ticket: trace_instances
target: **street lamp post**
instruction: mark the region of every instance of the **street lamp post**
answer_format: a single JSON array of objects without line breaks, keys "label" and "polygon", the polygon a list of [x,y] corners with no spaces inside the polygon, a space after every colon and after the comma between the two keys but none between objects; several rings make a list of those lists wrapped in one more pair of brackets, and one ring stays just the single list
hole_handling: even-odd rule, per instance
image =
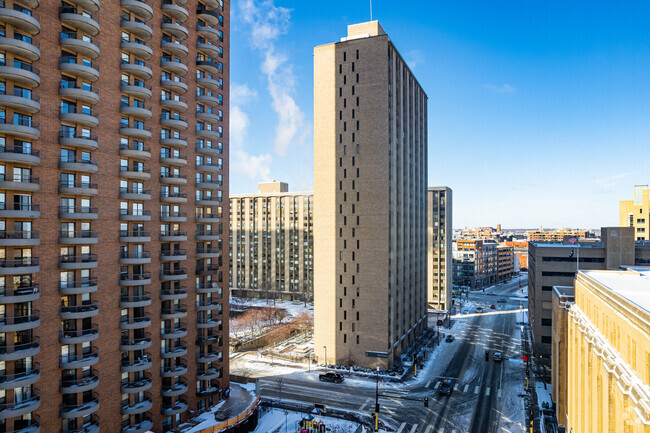
[{"label": "street lamp post", "polygon": [[325,346],[323,346],[324,350],[324,365],[327,366],[327,347]]},{"label": "street lamp post", "polygon": [[377,376],[376,381],[376,391],[375,412],[375,422],[374,431],[377,432],[378,430],[378,415],[379,411],[378,396],[379,375],[379,366],[377,366],[377,370],[376,372]]}]

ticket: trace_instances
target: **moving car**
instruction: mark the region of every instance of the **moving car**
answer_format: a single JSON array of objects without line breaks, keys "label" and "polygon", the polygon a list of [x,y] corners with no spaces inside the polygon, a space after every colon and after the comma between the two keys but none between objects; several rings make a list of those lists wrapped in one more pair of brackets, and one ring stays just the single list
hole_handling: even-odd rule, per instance
[{"label": "moving car", "polygon": [[496,302],[499,303],[505,303],[508,301],[505,299],[500,299]]},{"label": "moving car", "polygon": [[490,306],[491,309],[496,309],[496,305],[492,304]]},{"label": "moving car", "polygon": [[323,373],[319,375],[319,380],[324,382],[341,383],[343,382],[344,378],[342,374],[333,372],[326,372],[328,373]]},{"label": "moving car", "polygon": [[503,357],[502,353],[498,352],[496,352],[493,356],[493,361],[496,362],[501,362],[503,359]]},{"label": "moving car", "polygon": [[450,334],[448,335],[447,336],[445,340],[447,342],[453,342],[454,340],[454,336]]},{"label": "moving car", "polygon": [[444,395],[451,396],[453,388],[453,384],[451,379],[445,379],[441,384],[438,391],[440,395]]},{"label": "moving car", "polygon": [[483,309],[482,307],[478,307],[477,309],[476,307],[476,313],[483,313]]}]

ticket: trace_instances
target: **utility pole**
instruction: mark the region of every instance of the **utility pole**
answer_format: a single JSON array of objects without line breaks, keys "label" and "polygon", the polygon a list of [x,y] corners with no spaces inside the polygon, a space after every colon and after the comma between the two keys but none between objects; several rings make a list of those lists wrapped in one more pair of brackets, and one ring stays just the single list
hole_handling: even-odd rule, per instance
[{"label": "utility pole", "polygon": [[378,399],[379,393],[378,395],[379,375],[379,366],[377,366],[376,389],[375,413],[375,422],[374,431],[377,432],[378,430],[378,420],[379,406]]}]

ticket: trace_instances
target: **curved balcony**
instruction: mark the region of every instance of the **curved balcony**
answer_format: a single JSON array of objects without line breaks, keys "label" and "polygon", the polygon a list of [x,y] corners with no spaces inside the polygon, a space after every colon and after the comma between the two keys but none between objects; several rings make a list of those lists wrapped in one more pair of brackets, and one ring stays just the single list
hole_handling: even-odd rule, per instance
[{"label": "curved balcony", "polygon": [[223,184],[219,182],[196,182],[195,185],[198,188],[209,189],[213,189],[218,190],[218,189],[222,188]]},{"label": "curved balcony", "polygon": [[93,398],[85,402],[77,404],[61,404],[60,411],[60,417],[65,419],[69,419],[87,416],[96,412],[99,408],[99,396],[97,393],[93,393]]},{"label": "curved balcony", "polygon": [[164,359],[176,358],[184,356],[187,354],[187,348],[185,345],[182,345],[171,348],[165,348],[161,350],[160,357]]},{"label": "curved balcony", "polygon": [[150,416],[143,420],[132,425],[127,421],[123,422],[122,425],[121,433],[146,433],[152,430],[153,424]]},{"label": "curved balcony", "polygon": [[[60,194],[73,195],[95,196],[98,195],[98,185],[95,183],[91,183],[83,181],[66,181],[61,183],[60,181],[58,190]],[[94,170],[77,170],[80,171],[92,171]]]},{"label": "curved balcony", "polygon": [[36,12],[26,8],[22,8],[20,4],[16,4],[16,9],[12,8],[4,7],[0,9],[0,22],[8,24],[31,35],[35,35],[40,33],[40,25],[37,13]]},{"label": "curved balcony", "polygon": [[120,321],[120,329],[140,329],[145,328],[151,325],[151,318],[149,313],[145,313],[142,315],[133,317],[123,316]]},{"label": "curved balcony", "polygon": [[162,108],[166,108],[174,110],[179,112],[183,112],[187,111],[188,107],[187,103],[178,99],[172,98],[167,99],[161,99],[160,104]]},{"label": "curved balcony", "polygon": [[222,74],[222,63],[211,60],[196,60],[196,66],[201,70],[203,70],[211,74]]},{"label": "curved balcony", "polygon": [[151,293],[145,293],[138,295],[121,295],[120,300],[120,308],[130,308],[143,307],[151,305]]},{"label": "curved balcony", "polygon": [[125,125],[120,125],[119,133],[126,136],[133,137],[139,139],[150,139],[152,135],[151,128],[144,126],[140,127]]},{"label": "curved balcony", "polygon": [[174,339],[186,337],[188,332],[185,324],[180,322],[179,326],[172,328],[161,328],[161,339]]},{"label": "curved balcony", "polygon": [[208,311],[215,310],[219,309],[221,303],[221,299],[208,298],[202,299],[204,298],[199,298],[196,303],[196,307],[198,311]]},{"label": "curved balcony", "polygon": [[161,290],[160,295],[160,300],[171,300],[182,299],[187,298],[188,294],[187,292],[187,288],[183,287],[172,289],[165,289]]},{"label": "curved balcony", "polygon": [[187,373],[188,369],[186,360],[182,358],[178,358],[176,365],[166,366],[161,367],[161,377],[165,378],[166,377],[176,377]]},{"label": "curved balcony", "polygon": [[98,207],[81,206],[60,206],[59,209],[59,219],[74,219],[89,220],[93,220],[98,218]]},{"label": "curved balcony", "polygon": [[[196,77],[196,84],[204,87],[211,91],[218,91],[223,89],[223,85],[221,81],[212,77],[211,75],[204,73]],[[217,115],[210,113],[204,113],[206,112],[201,113],[197,112],[197,116],[200,114],[208,114],[215,117],[210,118],[219,121],[224,120]]]},{"label": "curved balcony", "polygon": [[62,379],[60,383],[60,392],[64,394],[72,394],[80,392],[84,392],[89,391],[95,388],[99,385],[99,377],[97,376],[97,372],[93,370],[91,375],[77,379],[78,378],[70,379]]},{"label": "curved balcony", "polygon": [[11,148],[0,147],[0,161],[18,163],[22,165],[29,165],[31,166],[40,164],[40,152],[29,147],[15,146]]},{"label": "curved balcony", "polygon": [[218,172],[223,170],[223,166],[219,164],[203,163],[205,164],[196,164],[196,169],[197,171]]},{"label": "curved balcony", "polygon": [[59,117],[61,120],[78,124],[89,127],[94,127],[98,126],[99,122],[98,115],[95,111],[89,110],[76,110],[72,107],[67,107],[65,112],[60,112]]},{"label": "curved balcony", "polygon": [[165,174],[161,174],[160,177],[160,182],[162,183],[176,185],[183,185],[187,184],[187,177],[184,175],[175,174],[171,173],[167,173]]},{"label": "curved balcony", "polygon": [[0,63],[0,77],[10,79],[24,85],[31,87],[37,87],[40,83],[40,73],[38,69],[30,63],[18,59],[14,59],[13,62],[6,60],[2,63]]},{"label": "curved balcony", "polygon": [[165,51],[170,53],[175,56],[182,59],[188,56],[189,51],[187,46],[178,41],[162,41],[160,48]]},{"label": "curved balcony", "polygon": [[121,230],[119,233],[119,242],[127,242],[136,243],[151,242],[151,232],[147,231],[139,230]]},{"label": "curved balcony", "polygon": [[98,141],[97,136],[90,134],[82,132],[70,131],[72,132],[65,132],[61,131],[59,135],[59,144],[61,145],[79,148],[82,149],[94,150],[98,148]]},{"label": "curved balcony", "polygon": [[201,369],[197,370],[197,380],[206,380],[219,379],[221,375],[220,371],[218,369],[214,368],[209,368],[205,369]]},{"label": "curved balcony", "polygon": [[214,352],[199,352],[197,353],[197,357],[196,359],[198,363],[208,363],[220,361],[220,358],[218,354]]},{"label": "curved balcony", "polygon": [[149,251],[145,251],[141,252],[130,253],[126,252],[120,254],[119,261],[120,264],[135,265],[151,263],[151,255]]},{"label": "curved balcony", "polygon": [[0,246],[29,246],[40,245],[39,231],[0,231]]},{"label": "curved balcony", "polygon": [[[170,211],[168,212],[164,212],[160,214],[160,222],[183,222],[187,221],[187,216],[186,212],[174,212]],[[187,258],[181,259],[177,259],[166,259],[169,260],[184,260]],[[161,256],[162,258],[162,253]]]},{"label": "curved balcony", "polygon": [[169,404],[163,404],[161,411],[163,416],[171,416],[185,412],[187,409],[187,402],[185,398],[181,396],[176,402]]},{"label": "curved balcony", "polygon": [[153,31],[151,27],[144,23],[122,19],[120,25],[122,30],[126,32],[130,33],[139,38],[143,40],[147,41],[151,39],[153,35]]},{"label": "curved balcony", "polygon": [[129,63],[123,60],[120,65],[120,68],[122,72],[128,73],[132,74],[138,78],[145,81],[151,79],[153,75],[153,71],[148,63],[140,60],[135,60]]},{"label": "curved balcony", "polygon": [[[215,123],[220,122],[224,119],[219,114],[203,111],[197,111],[196,114],[197,119],[205,120],[206,121],[210,123]],[[197,151],[198,151],[203,148],[201,148],[197,146]],[[212,148],[208,148],[209,151]]]},{"label": "curved balcony", "polygon": [[82,31],[92,36],[97,36],[100,31],[99,23],[87,15],[82,8],[67,6],[61,6],[60,11],[59,18],[62,23],[74,28]]},{"label": "curved balcony", "polygon": [[85,85],[81,85],[74,83],[64,82],[66,83],[62,83],[59,89],[59,95],[92,105],[96,105],[99,101],[99,97],[98,93],[94,90],[92,86]]},{"label": "curved balcony", "polygon": [[22,92],[17,89],[14,89],[14,95],[0,94],[0,105],[31,113],[31,115],[40,111],[40,99],[30,92]]},{"label": "curved balcony", "polygon": [[93,325],[93,327],[85,329],[69,330],[62,330],[58,341],[62,344],[77,344],[89,342],[96,340],[99,336],[98,327],[97,325]]},{"label": "curved balcony", "polygon": [[160,273],[160,281],[170,281],[186,279],[187,277],[187,269],[174,269],[162,270]]},{"label": "curved balcony", "polygon": [[90,350],[85,353],[76,353],[72,354],[62,355],[60,361],[60,368],[67,369],[71,369],[82,368],[94,365],[98,362],[99,356],[97,348],[95,346],[91,346]]},{"label": "curved balcony", "polygon": [[163,249],[160,254],[160,261],[179,261],[187,259],[187,250],[183,249],[167,250]]},{"label": "curved balcony", "polygon": [[173,193],[168,192],[164,193],[161,193],[159,197],[160,202],[173,203],[186,203],[187,201],[187,194],[185,193]]},{"label": "curved balcony", "polygon": [[161,60],[161,65],[160,63],[161,68],[162,68],[180,76],[185,76],[188,72],[188,66],[179,60]]},{"label": "curved balcony", "polygon": [[195,215],[195,222],[200,223],[217,223],[219,220],[219,216],[215,214],[205,214],[201,215]]},{"label": "curved balcony", "polygon": [[[150,119],[152,117],[152,113],[151,106],[145,105],[141,106],[121,105],[120,108],[120,113],[132,116],[137,119],[146,120]],[[123,148],[120,150],[128,150],[128,146],[127,148]],[[151,156],[149,151],[148,159]]]},{"label": "curved balcony", "polygon": [[179,318],[183,318],[187,316],[187,306],[182,304],[178,304],[173,308],[161,308],[161,320],[175,319]]},{"label": "curved balcony", "polygon": [[[196,149],[197,153],[207,154],[212,155],[219,155],[223,153],[223,145],[217,141],[214,145],[212,141],[208,141],[201,144],[201,145],[197,144]],[[199,114],[197,111],[197,115]]]},{"label": "curved balcony", "polygon": [[[206,105],[214,107],[222,105],[218,97],[211,94],[204,94],[200,95],[196,95],[196,101],[200,103],[206,104]],[[198,133],[200,131],[197,131],[197,135]]]},{"label": "curved balcony", "polygon": [[222,346],[222,337],[216,334],[212,334],[213,330],[209,330],[210,334],[203,335],[199,334],[196,338],[196,345],[216,345],[220,347]]},{"label": "curved balcony", "polygon": [[96,254],[86,254],[78,256],[71,255],[67,255],[59,257],[59,269],[75,270],[78,269],[87,269],[96,268],[98,265],[98,259]]},{"label": "curved balcony", "polygon": [[187,240],[187,232],[175,230],[165,231],[160,233],[160,238],[158,239],[162,242],[185,241]]},{"label": "curved balcony", "polygon": [[196,275],[204,276],[209,275],[213,275],[219,272],[219,268],[217,265],[203,266],[201,265],[196,267],[195,272]]},{"label": "curved balcony", "polygon": [[120,351],[132,351],[143,350],[149,348],[152,344],[151,333],[145,333],[145,337],[137,338],[121,338],[120,343]]},{"label": "curved balcony", "polygon": [[176,147],[181,148],[187,147],[187,138],[180,134],[176,134],[172,135],[166,135],[160,139],[160,144],[164,146]]},{"label": "curved balcony", "polygon": [[145,1],[139,0],[120,0],[121,7],[130,12],[136,15],[141,19],[145,21],[150,20],[153,16],[153,9]]},{"label": "curved balcony", "polygon": [[25,371],[17,372],[13,374],[6,374],[0,375],[0,390],[5,390],[28,386],[33,384],[40,379],[40,364],[36,362],[32,365],[30,369]]},{"label": "curved balcony", "polygon": [[97,12],[99,9],[99,0],[68,0],[72,3],[82,7],[83,8],[93,13]]},{"label": "curved balcony", "polygon": [[222,321],[218,319],[214,318],[206,317],[198,317],[196,321],[196,327],[202,329],[208,329],[217,327],[221,325]]},{"label": "curved balcony", "polygon": [[10,287],[0,288],[0,303],[5,304],[10,304],[28,302],[34,301],[40,298],[40,291],[38,285],[32,283],[32,286],[21,287],[13,288]]},{"label": "curved balcony", "polygon": [[136,393],[143,392],[149,390],[152,386],[152,381],[150,373],[145,373],[142,378],[137,379],[132,381],[122,381],[120,392],[122,393]]},{"label": "curved balcony", "polygon": [[14,430],[9,430],[5,433],[40,433],[40,419],[39,415],[32,413],[29,419],[21,420],[19,425],[14,424]]},{"label": "curved balcony", "polygon": [[126,187],[120,187],[120,191],[119,196],[120,199],[133,200],[151,200],[151,190],[147,189],[132,189],[130,190]]},{"label": "curved balcony", "polygon": [[120,177],[128,179],[147,180],[151,179],[151,170],[144,168],[140,166],[136,167],[126,167],[120,166]]},{"label": "curved balcony", "polygon": [[221,294],[221,290],[217,284],[218,283],[212,283],[211,285],[201,286],[195,288],[196,292],[199,293],[217,293]]},{"label": "curved balcony", "polygon": [[98,231],[82,230],[77,230],[75,231],[61,231],[59,234],[59,243],[64,245],[91,244],[96,244],[98,241]]},{"label": "curved balcony", "polygon": [[120,274],[120,286],[129,286],[144,285],[151,284],[151,272],[141,272],[143,273],[131,274]]},{"label": "curved balcony", "polygon": [[121,156],[147,160],[151,158],[151,149],[148,147],[133,143],[127,145],[121,145],[120,152]]},{"label": "curved balcony", "polygon": [[139,211],[135,211],[132,209],[120,209],[120,213],[119,218],[122,221],[151,221],[151,212],[147,210]]},{"label": "curved balcony", "polygon": [[164,18],[161,24],[161,30],[166,33],[171,35],[177,39],[181,40],[185,40],[189,35],[188,29],[184,26],[180,24],[172,22],[166,22]]},{"label": "curved balcony", "polygon": [[99,311],[98,308],[98,301],[93,301],[92,303],[80,305],[75,305],[61,306],[59,315],[61,319],[82,319],[97,316]]},{"label": "curved balcony", "polygon": [[152,367],[152,357],[150,353],[145,353],[143,357],[138,357],[132,360],[121,360],[120,372],[133,372],[146,370]]},{"label": "curved balcony", "polygon": [[40,271],[39,259],[34,257],[25,257],[12,260],[0,259],[0,275],[15,275],[32,273]]},{"label": "curved balcony", "polygon": [[145,396],[143,400],[136,402],[131,403],[128,399],[122,401],[121,414],[137,414],[146,412],[150,410],[152,406],[152,401],[151,394],[145,391]]},{"label": "curved balcony", "polygon": [[219,256],[220,252],[218,248],[214,247],[200,247],[202,248],[197,248],[196,253],[196,257],[199,258],[216,258]]},{"label": "curved balcony", "polygon": [[222,11],[223,11],[223,6],[221,2],[221,0],[202,0],[203,3],[208,6],[217,10]]},{"label": "curved balcony", "polygon": [[197,41],[197,50],[198,50],[204,53],[209,57],[217,58],[218,57],[223,57],[223,53],[222,48],[218,45],[214,44],[211,42],[205,42]]},{"label": "curved balcony", "polygon": [[61,32],[59,44],[68,51],[71,51],[93,59],[99,58],[100,53],[100,48],[97,42],[81,33],[73,32]]},{"label": "curved balcony", "polygon": [[0,345],[0,361],[9,362],[34,356],[40,353],[40,341],[39,337],[32,337],[32,341],[16,343],[12,342],[11,344],[4,344]]},{"label": "curved balcony", "polygon": [[93,82],[99,79],[99,71],[97,66],[95,63],[85,59],[72,56],[61,56],[59,64],[59,69],[64,72],[66,72],[89,81]]},{"label": "curved balcony", "polygon": [[97,278],[84,278],[79,280],[63,281],[59,283],[59,292],[64,295],[72,295],[97,292],[98,286]]},{"label": "curved balcony", "polygon": [[197,24],[196,30],[199,35],[212,42],[223,42],[223,33],[219,29],[206,25]]},{"label": "curved balcony", "polygon": [[178,396],[187,392],[188,386],[187,379],[180,377],[177,382],[170,385],[162,384],[161,395],[164,397],[171,397]]},{"label": "curved balcony", "polygon": [[132,54],[138,57],[143,59],[148,60],[153,56],[153,49],[145,44],[137,42],[132,42],[124,38],[121,42],[120,47],[124,52]]},{"label": "curved balcony", "polygon": [[188,17],[188,13],[187,9],[175,4],[168,0],[163,0],[161,8],[164,13],[166,13],[181,23],[187,21]]},{"label": "curved balcony", "polygon": [[152,92],[151,88],[146,86],[142,83],[143,84],[130,84],[127,80],[121,81],[120,90],[123,93],[138,98],[147,100],[152,97]]},{"label": "curved balcony", "polygon": [[36,410],[40,407],[40,392],[38,389],[34,389],[31,397],[25,397],[20,401],[11,401],[8,396],[5,401],[0,404],[0,419],[3,419],[19,417],[27,414]]},{"label": "curved balcony", "polygon": [[207,206],[218,206],[221,204],[222,200],[221,198],[217,196],[218,197],[212,197],[200,199],[198,199],[194,202],[198,205]]},{"label": "curved balcony", "polygon": [[219,27],[223,25],[223,18],[221,14],[218,10],[213,10],[209,8],[198,5],[196,12],[198,17],[202,19],[208,24],[213,27]]},{"label": "curved balcony", "polygon": [[188,87],[185,79],[180,77],[175,77],[171,78],[161,78],[161,87],[168,89],[180,94],[183,94],[187,92]]},{"label": "curved balcony", "polygon": [[28,175],[22,175],[14,174],[13,176],[9,175],[5,178],[5,174],[0,174],[0,189],[6,189],[20,191],[27,191],[32,192],[40,190],[40,182],[38,178]]},{"label": "curved balcony", "polygon": [[30,140],[35,140],[40,137],[39,124],[36,122],[31,120],[31,117],[23,117],[14,119],[4,117],[6,118],[0,118],[0,133],[11,135]]},{"label": "curved balcony", "polygon": [[[170,127],[179,130],[185,130],[189,127],[186,119],[179,116],[176,118],[167,117],[164,115],[161,116],[160,124],[161,126]],[[186,160],[184,165],[188,164]]]},{"label": "curved balcony", "polygon": [[86,172],[94,173],[98,171],[98,164],[96,160],[91,158],[86,158],[66,157],[65,159],[61,159],[58,164],[59,169],[72,171],[83,172],[88,173]]},{"label": "curved balcony", "polygon": [[77,429],[67,428],[62,428],[61,433],[99,433],[100,429],[99,416],[92,414],[91,417],[90,423],[81,427]]},{"label": "curved balcony", "polygon": [[196,240],[199,241],[219,240],[220,235],[218,231],[214,230],[204,230],[202,231],[197,231],[196,236]]}]

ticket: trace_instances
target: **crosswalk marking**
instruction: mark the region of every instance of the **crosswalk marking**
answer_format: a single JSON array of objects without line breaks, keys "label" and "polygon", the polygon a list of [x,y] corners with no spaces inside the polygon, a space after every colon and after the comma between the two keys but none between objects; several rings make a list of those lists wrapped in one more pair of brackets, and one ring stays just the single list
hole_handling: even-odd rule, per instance
[{"label": "crosswalk marking", "polygon": [[400,426],[396,433],[401,433],[405,427],[406,425],[406,424],[404,421]]},{"label": "crosswalk marking", "polygon": [[425,431],[425,433],[429,433],[433,430],[433,426],[429,425]]},{"label": "crosswalk marking", "polygon": [[416,424],[411,428],[410,433],[414,433],[417,429],[418,425]]},{"label": "crosswalk marking", "polygon": [[434,390],[437,390],[439,387],[441,383],[439,380],[435,385],[434,388]]},{"label": "crosswalk marking", "polygon": [[428,388],[429,388],[429,387],[431,384],[432,380],[430,380],[426,383],[425,387]]},{"label": "crosswalk marking", "polygon": [[474,393],[477,394],[479,393],[479,388],[480,388],[479,386],[475,386],[475,390]]},{"label": "crosswalk marking", "polygon": [[490,394],[490,387],[487,387],[486,392],[486,394],[484,395],[489,396]]},{"label": "crosswalk marking", "polygon": [[469,384],[466,384],[464,388],[463,392],[467,392],[469,388]]},{"label": "crosswalk marking", "polygon": [[502,390],[500,389],[499,389],[497,394],[497,398],[501,398],[502,394]]},{"label": "crosswalk marking", "polygon": [[367,405],[371,400],[371,398],[369,398],[360,406],[359,411],[363,411]]}]

